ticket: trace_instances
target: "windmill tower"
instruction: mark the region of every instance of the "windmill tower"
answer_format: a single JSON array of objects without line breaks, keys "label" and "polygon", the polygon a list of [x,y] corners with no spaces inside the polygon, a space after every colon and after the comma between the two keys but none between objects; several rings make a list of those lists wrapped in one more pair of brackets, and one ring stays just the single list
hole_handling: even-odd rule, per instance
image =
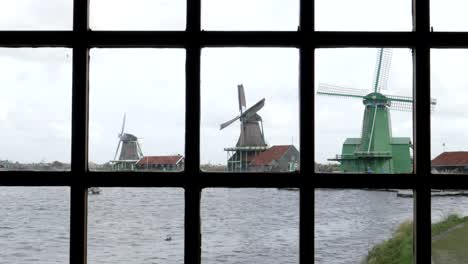
[{"label": "windmill tower", "polygon": [[[133,135],[128,133],[124,133],[126,118],[126,114],[124,114],[122,127],[121,131],[118,135],[119,140],[116,151],[115,150],[114,160],[112,161],[114,170],[133,170],[135,167],[135,165],[143,156],[139,142],[137,137]],[[120,154],[118,159],[116,159],[119,151],[120,148]]]},{"label": "windmill tower", "polygon": [[[388,110],[412,111],[412,97],[403,96],[387,95],[382,94],[381,90],[385,89],[388,78],[392,53],[391,49],[378,49],[376,67],[372,90],[370,91],[347,88],[326,84],[320,84],[318,89],[317,94],[321,95],[352,98],[362,99],[365,106],[361,134],[361,138],[347,138],[343,145],[342,154],[328,160],[339,161],[343,172],[366,173],[408,173],[412,172],[412,162],[410,154],[410,148],[412,145],[409,137],[393,137],[391,132],[390,111]],[[436,103],[435,99],[431,99],[431,107],[434,108]]]},{"label": "windmill tower", "polygon": [[220,125],[220,131],[238,120],[240,121],[240,135],[235,147],[224,148],[227,153],[227,171],[247,171],[250,160],[259,153],[267,149],[267,145],[265,142],[262,118],[256,113],[264,107],[265,100],[264,98],[246,110],[246,102],[243,84],[239,84],[238,89],[239,115],[228,121]]}]

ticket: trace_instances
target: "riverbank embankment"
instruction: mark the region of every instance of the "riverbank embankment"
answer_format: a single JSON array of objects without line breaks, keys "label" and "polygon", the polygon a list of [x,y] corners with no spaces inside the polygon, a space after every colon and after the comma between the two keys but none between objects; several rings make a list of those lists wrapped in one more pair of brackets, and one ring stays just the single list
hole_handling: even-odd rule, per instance
[{"label": "riverbank embankment", "polygon": [[[431,229],[432,241],[432,252],[433,264],[452,263],[450,264],[468,263],[468,253],[466,250],[468,243],[468,217],[462,217],[455,215],[450,215],[442,221],[432,225]],[[413,263],[413,225],[411,221],[406,221],[398,227],[391,238],[373,247],[369,252],[362,264],[409,264]]]}]

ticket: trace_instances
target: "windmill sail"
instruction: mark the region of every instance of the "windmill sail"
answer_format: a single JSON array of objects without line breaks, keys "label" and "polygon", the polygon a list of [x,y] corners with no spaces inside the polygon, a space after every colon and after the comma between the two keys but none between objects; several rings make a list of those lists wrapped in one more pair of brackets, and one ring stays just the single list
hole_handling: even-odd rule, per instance
[{"label": "windmill sail", "polygon": [[378,49],[376,65],[374,76],[373,86],[374,92],[379,92],[386,89],[386,87],[389,75],[392,55],[392,49],[383,48],[379,48],[381,49]]},{"label": "windmill sail", "polygon": [[246,101],[245,97],[244,88],[242,84],[238,85],[238,94],[239,106],[239,110],[242,114],[242,107],[246,108]]}]

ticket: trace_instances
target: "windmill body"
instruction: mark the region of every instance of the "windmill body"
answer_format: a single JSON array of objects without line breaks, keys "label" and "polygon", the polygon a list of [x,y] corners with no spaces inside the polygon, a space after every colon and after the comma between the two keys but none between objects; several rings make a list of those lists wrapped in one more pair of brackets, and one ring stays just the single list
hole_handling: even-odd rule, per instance
[{"label": "windmill body", "polygon": [[263,151],[268,148],[264,138],[263,123],[261,116],[256,113],[264,106],[265,100],[264,98],[262,99],[251,107],[245,110],[246,104],[244,89],[242,84],[238,85],[239,115],[224,123],[220,127],[221,130],[238,120],[240,121],[240,135],[235,147],[224,148],[228,155],[227,162],[227,171],[244,171],[248,170],[248,165],[251,159],[255,157],[258,153]]},{"label": "windmill body", "polygon": [[[361,134],[361,138],[347,138],[344,143],[342,149],[342,154],[328,160],[340,162],[341,172],[360,173],[408,173],[412,172],[412,161],[410,153],[412,146],[411,141],[409,137],[392,137],[391,126],[390,110],[412,111],[412,98],[404,96],[384,95],[380,91],[385,88],[389,71],[391,56],[391,49],[378,49],[377,62],[372,92],[361,90],[339,87],[334,85],[320,84],[317,94],[321,95],[362,99],[364,106],[364,110]],[[431,100],[431,105],[435,106],[435,100]]]},{"label": "windmill body", "polygon": [[[132,134],[124,133],[125,125],[126,115],[124,114],[122,129],[118,136],[119,140],[116,151],[114,156],[114,160],[110,162],[114,165],[113,166],[114,170],[134,170],[136,164],[143,156],[139,142],[137,137]],[[120,154],[118,159],[116,159],[119,152],[120,149]]]}]

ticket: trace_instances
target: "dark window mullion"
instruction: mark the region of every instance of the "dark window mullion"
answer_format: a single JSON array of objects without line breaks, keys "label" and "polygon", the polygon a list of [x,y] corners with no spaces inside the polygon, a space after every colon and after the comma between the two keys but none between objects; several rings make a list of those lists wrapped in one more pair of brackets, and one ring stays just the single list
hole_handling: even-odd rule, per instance
[{"label": "dark window mullion", "polygon": [[[315,105],[314,96],[314,48],[307,40],[314,37],[314,0],[300,0],[300,54],[299,69],[300,79],[299,83],[300,129],[300,151],[303,153],[300,155],[301,173],[302,177],[314,177],[314,172],[314,109]],[[300,188],[299,217],[299,264],[314,263],[314,249],[314,239],[314,190],[312,186],[304,186],[307,181],[303,180]]]},{"label": "dark window mullion", "polygon": [[87,195],[86,180],[88,145],[87,137],[88,133],[88,49],[85,43],[86,33],[88,29],[88,0],[74,0],[74,25],[73,29],[72,84],[72,135],[71,174],[70,223],[70,264],[86,264],[87,252]]},{"label": "dark window mullion", "polygon": [[[186,106],[185,117],[186,121],[185,146],[185,176],[186,181],[185,188],[185,215],[184,228],[185,232],[184,261],[185,264],[201,264],[201,236],[200,203],[201,189],[195,184],[199,175],[200,153],[200,51],[200,42],[201,0],[187,0],[187,25],[186,30],[189,35],[185,40],[186,56]],[[192,176],[194,180],[189,180]]]},{"label": "dark window mullion", "polygon": [[417,42],[413,57],[413,69],[414,74],[413,97],[415,102],[414,121],[414,166],[417,179],[418,179],[414,201],[414,235],[415,263],[420,264],[431,263],[431,211],[430,201],[431,203],[430,189],[423,177],[430,175],[430,74],[430,50],[429,39],[430,17],[430,0],[413,0],[413,29],[415,32]]},{"label": "dark window mullion", "polygon": [[416,175],[417,179],[416,194],[414,202],[415,220],[415,235],[416,263],[431,263],[431,206],[430,186],[425,178],[430,175],[430,163],[431,159],[430,154],[430,50],[428,46],[418,45],[414,56],[415,88],[414,94],[416,111],[414,116],[415,124],[415,131],[414,142],[415,148],[414,155]]},{"label": "dark window mullion", "polygon": [[185,195],[185,255],[184,253],[185,264],[199,264],[201,259],[200,208],[200,189],[196,183],[199,175],[200,147],[199,149],[200,137],[200,47],[197,45],[188,45],[186,49],[186,117],[185,152]]}]

